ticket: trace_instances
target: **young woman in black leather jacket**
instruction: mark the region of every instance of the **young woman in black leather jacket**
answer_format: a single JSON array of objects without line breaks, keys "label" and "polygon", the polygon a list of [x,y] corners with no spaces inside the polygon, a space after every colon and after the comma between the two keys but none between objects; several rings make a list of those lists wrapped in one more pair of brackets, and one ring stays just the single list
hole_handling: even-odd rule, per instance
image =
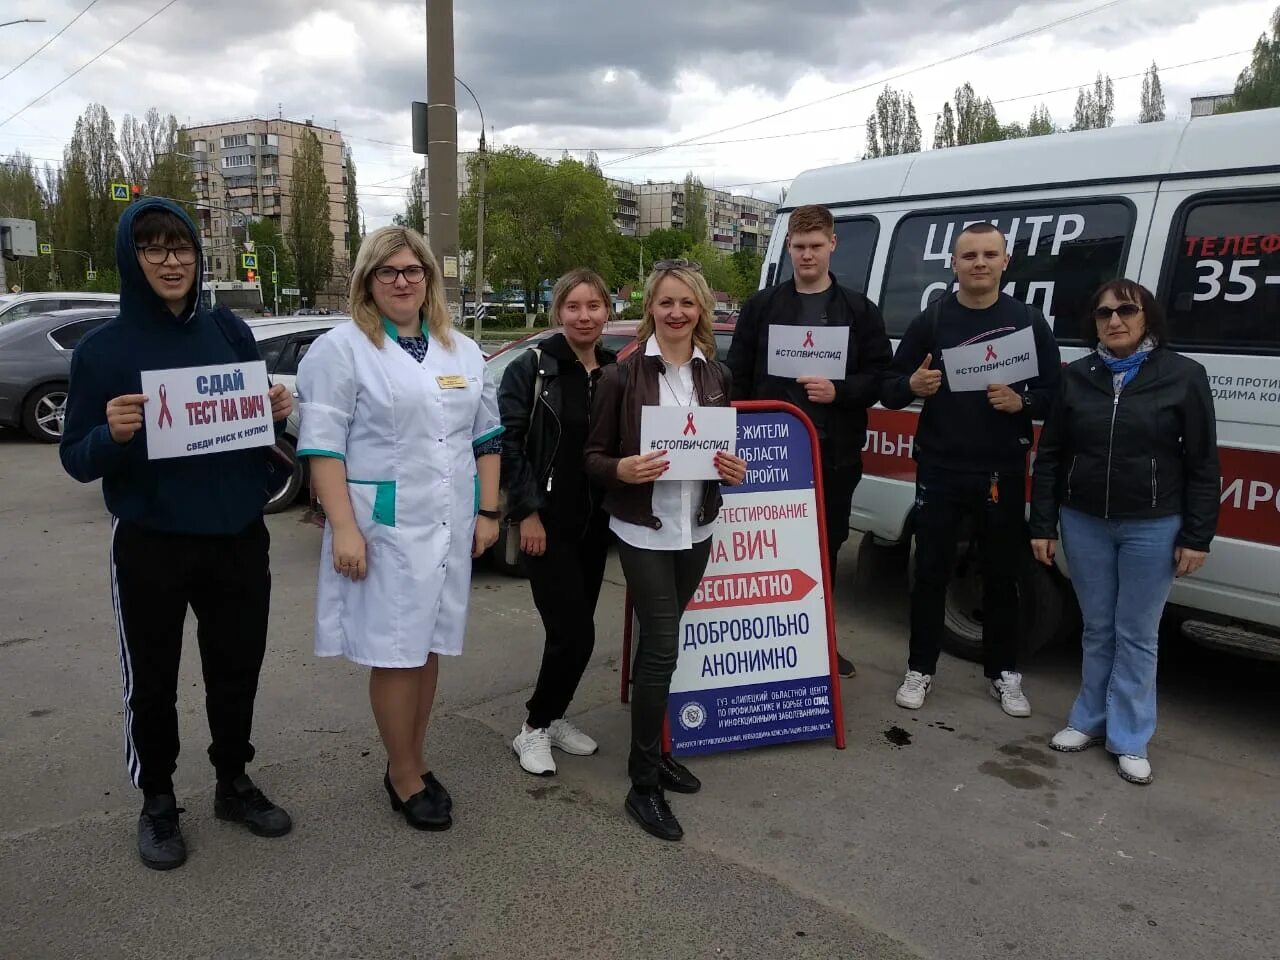
[{"label": "young woman in black leather jacket", "polygon": [[547,635],[536,688],[527,704],[528,716],[512,745],[524,771],[547,777],[557,772],[551,747],[576,755],[594,754],[598,744],[564,717],[595,647],[594,618],[611,536],[600,491],[592,485],[583,467],[583,448],[587,437],[594,388],[604,367],[615,362],[615,355],[598,344],[612,301],[602,279],[594,271],[579,269],[562,276],[553,289],[550,313],[560,332],[525,352],[508,367],[497,396],[504,428],[501,477],[509,521],[519,523],[521,554]]}]

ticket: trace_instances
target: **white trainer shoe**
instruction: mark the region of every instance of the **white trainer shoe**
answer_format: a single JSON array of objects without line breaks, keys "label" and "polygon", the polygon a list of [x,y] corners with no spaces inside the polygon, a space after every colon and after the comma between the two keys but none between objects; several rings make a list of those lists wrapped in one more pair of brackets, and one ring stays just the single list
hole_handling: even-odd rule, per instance
[{"label": "white trainer shoe", "polygon": [[1128,782],[1140,785],[1146,785],[1152,782],[1152,769],[1148,759],[1131,755],[1121,755],[1118,759],[1118,774]]},{"label": "white trainer shoe", "polygon": [[552,722],[547,730],[551,746],[569,754],[580,756],[589,756],[595,754],[599,748],[596,741],[576,727],[573,723],[562,717]]},{"label": "white trainer shoe", "polygon": [[932,676],[923,674],[917,671],[908,671],[895,696],[895,703],[902,708],[914,710],[921,708],[931,687]]},{"label": "white trainer shoe", "polygon": [[522,730],[514,739],[512,743],[513,750],[519,759],[521,767],[528,773],[539,776],[553,776],[556,772],[556,766],[551,753],[551,740],[546,728],[533,729],[522,725]]},{"label": "white trainer shoe", "polygon": [[1004,712],[1012,717],[1023,718],[1031,716],[1031,707],[1021,688],[1022,674],[1015,672],[1003,671],[1000,678],[991,680],[989,690],[993,698],[999,701]]},{"label": "white trainer shoe", "polygon": [[1102,743],[1104,738],[1086,734],[1069,726],[1057,732],[1050,741],[1049,747],[1055,751],[1067,753],[1080,752]]}]

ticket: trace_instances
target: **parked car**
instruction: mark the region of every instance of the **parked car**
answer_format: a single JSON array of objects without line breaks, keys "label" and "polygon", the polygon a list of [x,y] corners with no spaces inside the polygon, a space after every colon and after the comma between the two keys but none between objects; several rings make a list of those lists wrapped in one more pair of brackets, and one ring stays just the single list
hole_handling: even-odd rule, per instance
[{"label": "parked car", "polygon": [[113,303],[105,302],[96,309],[71,309],[40,313],[24,313],[19,317],[0,316],[0,424],[23,428],[33,439],[56,444],[62,437],[72,352],[86,334],[115,316],[117,308]]},{"label": "parked car", "polygon": [[86,292],[34,292],[36,293],[0,294],[0,326],[31,315],[80,308],[109,310],[113,308],[118,309],[119,294]]},{"label": "parked car", "polygon": [[[299,363],[314,341],[334,326],[350,318],[344,315],[330,314],[256,319],[246,321],[256,340],[271,383],[286,385],[296,399],[296,380]],[[264,512],[276,513],[291,507],[309,486],[308,464],[296,454],[300,423],[296,407],[288,419],[284,433],[277,441],[277,446],[294,464],[293,480],[268,502]]]},{"label": "parked car", "polygon": [[[558,331],[554,328],[547,328],[508,344],[487,358],[486,371],[495,383],[500,383],[507,366],[528,349],[535,347]],[[499,538],[488,554],[494,566],[502,572],[512,576],[522,576],[519,560],[519,531],[516,525],[504,524],[500,529]],[[620,360],[630,355],[637,347],[636,335],[639,325],[639,321],[613,321],[606,324],[601,339],[605,347],[616,352]],[[713,324],[716,342],[716,355],[722,359],[728,354],[735,324],[718,321]]]}]

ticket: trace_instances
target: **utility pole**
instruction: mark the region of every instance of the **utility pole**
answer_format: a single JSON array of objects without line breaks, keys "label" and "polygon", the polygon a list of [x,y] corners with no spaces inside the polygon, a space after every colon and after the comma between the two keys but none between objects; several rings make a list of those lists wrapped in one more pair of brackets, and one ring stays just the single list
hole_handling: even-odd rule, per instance
[{"label": "utility pole", "polygon": [[457,118],[454,88],[454,45],[453,0],[426,0],[427,72],[428,189],[430,206],[428,232],[431,246],[440,262],[446,298],[452,315],[461,320],[459,303],[460,283],[458,253]]}]

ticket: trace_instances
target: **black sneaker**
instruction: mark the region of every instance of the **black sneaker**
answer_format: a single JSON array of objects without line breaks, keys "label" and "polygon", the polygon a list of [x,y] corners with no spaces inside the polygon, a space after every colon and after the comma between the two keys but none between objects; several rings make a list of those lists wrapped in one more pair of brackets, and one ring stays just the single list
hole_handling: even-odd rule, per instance
[{"label": "black sneaker", "polygon": [[683,830],[667,802],[661,789],[655,789],[651,792],[641,793],[633,786],[626,797],[625,808],[627,812],[646,832],[660,839],[671,841],[680,841],[683,837]]},{"label": "black sneaker", "polygon": [[174,796],[170,794],[148,797],[144,802],[138,825],[138,849],[140,858],[147,867],[156,870],[169,870],[182,866],[187,860],[187,849],[180,827],[178,810]]},{"label": "black sneaker", "polygon": [[215,790],[214,812],[217,818],[226,821],[244,823],[253,834],[264,837],[278,837],[289,833],[293,824],[288,813],[270,801],[245,773],[230,781],[218,781]]},{"label": "black sneaker", "polygon": [[856,667],[853,663],[837,651],[837,655],[838,675],[842,678],[851,678],[857,675]]},{"label": "black sneaker", "polygon": [[702,785],[700,781],[691,771],[668,754],[663,754],[659,764],[659,782],[664,789],[683,794],[691,794],[696,793],[700,790]]}]

